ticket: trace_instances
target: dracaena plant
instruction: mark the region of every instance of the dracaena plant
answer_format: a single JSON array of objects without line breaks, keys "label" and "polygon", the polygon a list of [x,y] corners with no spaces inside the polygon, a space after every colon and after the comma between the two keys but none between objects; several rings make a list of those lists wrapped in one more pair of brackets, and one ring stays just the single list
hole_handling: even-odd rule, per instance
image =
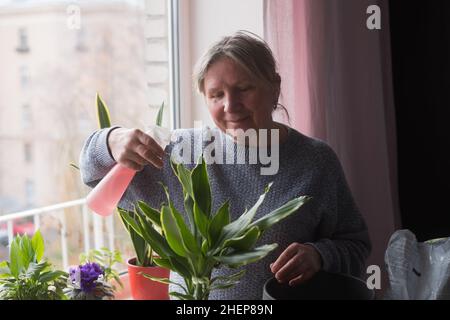
[{"label": "dracaena plant", "polygon": [[182,165],[171,161],[172,168],[182,186],[184,198],[184,214],[180,213],[174,206],[167,188],[163,186],[167,199],[167,204],[163,204],[160,211],[139,200],[133,212],[119,208],[119,214],[128,229],[133,231],[148,243],[159,256],[153,259],[155,264],[169,269],[177,273],[184,278],[184,284],[173,283],[169,278],[158,278],[144,274],[146,278],[164,283],[172,283],[182,288],[182,292],[169,292],[172,296],[185,300],[193,299],[200,300],[208,299],[209,295],[212,290],[229,288],[235,285],[244,274],[244,269],[229,276],[212,277],[213,269],[222,267],[237,268],[260,260],[277,247],[276,243],[254,247],[263,232],[278,222],[294,213],[311,198],[307,196],[301,196],[293,199],[258,220],[254,221],[255,214],[269,191],[272,184],[268,185],[253,207],[243,213],[238,219],[231,221],[229,201],[225,202],[213,215],[211,211],[212,196],[206,165],[203,156],[193,170],[189,170]]},{"label": "dracaena plant", "polygon": [[64,271],[54,270],[49,262],[44,259],[44,242],[39,229],[31,239],[28,235],[16,236],[11,243],[9,257],[9,261],[4,261],[0,263],[0,300],[54,300],[67,299],[63,291],[66,285],[67,275]]}]

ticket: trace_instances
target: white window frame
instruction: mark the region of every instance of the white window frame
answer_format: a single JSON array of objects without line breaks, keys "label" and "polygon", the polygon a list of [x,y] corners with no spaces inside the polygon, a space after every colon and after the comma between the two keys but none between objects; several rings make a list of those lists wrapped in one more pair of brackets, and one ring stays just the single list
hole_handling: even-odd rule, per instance
[{"label": "white window frame", "polygon": [[179,16],[180,5],[179,0],[167,0],[168,16],[168,36],[169,58],[169,84],[171,107],[171,129],[176,129],[181,127],[180,102],[180,53],[179,49],[180,37],[179,35],[180,31],[179,24],[180,14]]}]

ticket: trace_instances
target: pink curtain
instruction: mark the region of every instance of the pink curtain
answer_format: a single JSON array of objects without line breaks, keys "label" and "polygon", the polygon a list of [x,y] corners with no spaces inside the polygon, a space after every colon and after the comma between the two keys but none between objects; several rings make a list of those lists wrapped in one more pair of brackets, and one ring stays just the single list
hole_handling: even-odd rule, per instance
[{"label": "pink curtain", "polygon": [[[355,199],[368,224],[373,248],[368,264],[375,264],[384,269],[384,255],[390,235],[400,227],[397,192],[395,118],[391,75],[388,6],[387,1],[365,0],[265,0],[265,36],[277,59],[282,80],[282,103],[289,111],[292,126],[303,133],[326,141],[339,156]],[[381,30],[369,30],[366,26],[366,20],[370,15],[366,13],[368,7],[376,3],[381,9]]]}]

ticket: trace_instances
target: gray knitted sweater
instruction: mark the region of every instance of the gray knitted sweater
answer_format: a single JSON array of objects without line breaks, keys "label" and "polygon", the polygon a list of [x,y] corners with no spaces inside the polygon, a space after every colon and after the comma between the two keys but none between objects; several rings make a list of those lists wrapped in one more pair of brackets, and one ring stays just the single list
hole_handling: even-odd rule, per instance
[{"label": "gray knitted sweater", "polygon": [[[271,189],[257,213],[255,219],[265,215],[295,197],[302,195],[312,195],[313,199],[288,218],[280,222],[265,232],[257,245],[274,243],[278,243],[277,249],[260,261],[244,267],[247,271],[239,284],[230,289],[213,291],[209,299],[261,299],[264,282],[272,276],[269,267],[287,246],[294,242],[312,244],[322,256],[324,270],[361,276],[371,247],[366,225],[355,204],[345,178],[342,168],[334,151],[324,142],[308,137],[289,127],[288,139],[279,147],[279,169],[276,175],[260,175],[261,164],[211,164],[207,166],[213,199],[212,212],[216,211],[226,200],[230,200],[230,212],[233,220],[253,205],[264,191],[266,185],[273,182]],[[179,211],[183,211],[182,189],[172,171],[167,156],[162,171],[148,165],[136,175],[120,202],[119,206],[129,209],[138,200],[143,200],[156,207],[166,200],[159,180],[168,187],[175,206]],[[80,156],[80,165],[83,182],[93,188],[116,163],[107,148],[107,136],[112,128],[95,131],[86,141]],[[208,129],[221,138],[213,141],[215,148],[223,148],[224,152],[232,152],[236,156],[244,154],[248,156],[249,147],[235,144],[231,138],[216,128],[176,130],[177,137],[188,135],[196,141],[201,141]],[[195,145],[191,160],[206,146],[204,142]],[[213,272],[213,276],[228,274],[237,271],[222,268]],[[166,149],[167,154],[172,151],[177,142],[171,142]],[[171,274],[171,279],[179,282],[183,280],[176,274]],[[176,286],[171,286],[170,290],[177,290]],[[189,169],[193,168],[194,164],[188,165]]]}]

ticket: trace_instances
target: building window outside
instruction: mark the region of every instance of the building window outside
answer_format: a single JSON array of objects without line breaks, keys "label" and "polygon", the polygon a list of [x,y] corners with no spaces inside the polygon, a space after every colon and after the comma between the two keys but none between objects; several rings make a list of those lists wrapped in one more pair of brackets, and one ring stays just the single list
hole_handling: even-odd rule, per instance
[{"label": "building window outside", "polygon": [[24,53],[29,52],[30,50],[28,43],[28,39],[27,30],[24,28],[20,28],[18,31],[18,45],[16,49],[17,52]]},{"label": "building window outside", "polygon": [[25,162],[29,164],[30,163],[32,162],[32,144],[30,143],[25,143],[24,146],[24,156]]}]

